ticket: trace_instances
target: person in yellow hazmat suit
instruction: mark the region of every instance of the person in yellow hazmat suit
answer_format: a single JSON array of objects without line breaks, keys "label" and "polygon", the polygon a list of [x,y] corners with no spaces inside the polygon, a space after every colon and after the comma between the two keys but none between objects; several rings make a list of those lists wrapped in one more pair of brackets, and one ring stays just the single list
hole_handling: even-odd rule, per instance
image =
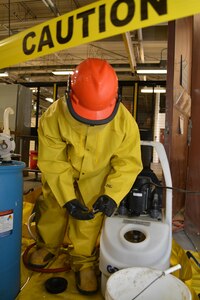
[{"label": "person in yellow hazmat suit", "polygon": [[91,294],[97,291],[98,285],[94,267],[97,263],[98,255],[97,242],[102,226],[104,216],[110,217],[124,197],[130,190],[137,176],[142,169],[140,146],[140,139],[138,127],[134,119],[130,113],[120,101],[118,94],[118,80],[115,71],[107,61],[95,58],[88,58],[78,65],[70,79],[70,88],[67,94],[53,103],[41,117],[38,130],[39,147],[38,152],[38,166],[42,174],[43,197],[38,200],[36,215],[36,226],[38,234],[37,249],[30,257],[29,263],[35,266],[44,267],[57,252],[62,243],[66,230],[72,245],[70,249],[70,264],[75,273],[77,290],[83,294]]}]

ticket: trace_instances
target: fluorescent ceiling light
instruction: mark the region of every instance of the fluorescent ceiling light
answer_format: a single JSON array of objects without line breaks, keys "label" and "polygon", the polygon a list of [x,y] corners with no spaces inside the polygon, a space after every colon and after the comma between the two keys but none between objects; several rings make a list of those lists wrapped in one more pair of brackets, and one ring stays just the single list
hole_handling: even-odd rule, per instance
[{"label": "fluorescent ceiling light", "polygon": [[46,98],[45,99],[45,100],[51,103],[53,103],[53,99],[48,97]]},{"label": "fluorescent ceiling light", "polygon": [[156,74],[167,74],[167,70],[161,69],[153,69],[155,70],[151,69],[145,69],[147,70],[143,69],[145,70],[136,70],[137,74],[153,74],[151,75]]},{"label": "fluorescent ceiling light", "polygon": [[71,75],[75,72],[71,70],[58,70],[57,71],[53,71],[51,72],[55,75]]},{"label": "fluorescent ceiling light", "polygon": [[163,60],[159,62],[161,63],[143,63],[137,64],[136,69],[137,74],[167,74],[167,62]]},{"label": "fluorescent ceiling light", "polygon": [[153,87],[155,88],[151,87],[145,87],[141,89],[141,93],[166,93],[166,88],[160,87]]},{"label": "fluorescent ceiling light", "polygon": [[0,77],[7,77],[8,76],[8,72],[0,72]]},{"label": "fluorescent ceiling light", "polygon": [[35,93],[39,90],[38,89],[34,87],[30,87],[30,90],[34,93]]}]

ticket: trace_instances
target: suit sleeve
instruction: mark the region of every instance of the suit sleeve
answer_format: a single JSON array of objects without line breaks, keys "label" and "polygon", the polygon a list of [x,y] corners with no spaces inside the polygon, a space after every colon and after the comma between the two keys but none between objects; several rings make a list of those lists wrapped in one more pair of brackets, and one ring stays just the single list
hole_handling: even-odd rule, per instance
[{"label": "suit sleeve", "polygon": [[42,116],[38,130],[39,145],[38,158],[38,166],[42,173],[43,189],[44,194],[45,192],[45,186],[48,191],[49,188],[57,200],[61,207],[68,201],[76,198],[74,187],[73,171],[71,166],[67,158],[67,143],[61,139],[57,122],[55,117],[52,117],[47,115],[47,117]]},{"label": "suit sleeve", "polygon": [[135,121],[131,118],[127,123],[125,130],[124,138],[120,146],[115,152],[111,160],[111,171],[107,178],[105,186],[105,194],[111,197],[118,205],[130,190],[137,176],[142,169],[141,153],[140,138],[138,127]]}]

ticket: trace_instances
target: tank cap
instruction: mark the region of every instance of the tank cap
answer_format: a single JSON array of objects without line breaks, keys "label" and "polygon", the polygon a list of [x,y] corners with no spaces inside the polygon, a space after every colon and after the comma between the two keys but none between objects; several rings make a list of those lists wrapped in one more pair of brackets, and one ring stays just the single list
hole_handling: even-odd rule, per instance
[{"label": "tank cap", "polygon": [[45,287],[47,291],[48,292],[52,294],[58,294],[63,292],[67,289],[68,283],[66,279],[62,277],[53,277],[49,278],[49,279],[45,281]]}]

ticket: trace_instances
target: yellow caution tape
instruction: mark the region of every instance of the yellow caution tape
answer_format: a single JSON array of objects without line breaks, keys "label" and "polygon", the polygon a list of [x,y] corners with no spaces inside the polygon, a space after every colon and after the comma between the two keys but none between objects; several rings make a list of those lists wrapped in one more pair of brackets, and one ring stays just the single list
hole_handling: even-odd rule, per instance
[{"label": "yellow caution tape", "polygon": [[108,0],[102,1],[98,1],[35,26],[1,41],[0,42],[0,68],[4,68],[12,65],[66,49],[119,34],[129,31],[150,26],[156,24],[173,20],[193,15],[200,12],[200,0]]}]

